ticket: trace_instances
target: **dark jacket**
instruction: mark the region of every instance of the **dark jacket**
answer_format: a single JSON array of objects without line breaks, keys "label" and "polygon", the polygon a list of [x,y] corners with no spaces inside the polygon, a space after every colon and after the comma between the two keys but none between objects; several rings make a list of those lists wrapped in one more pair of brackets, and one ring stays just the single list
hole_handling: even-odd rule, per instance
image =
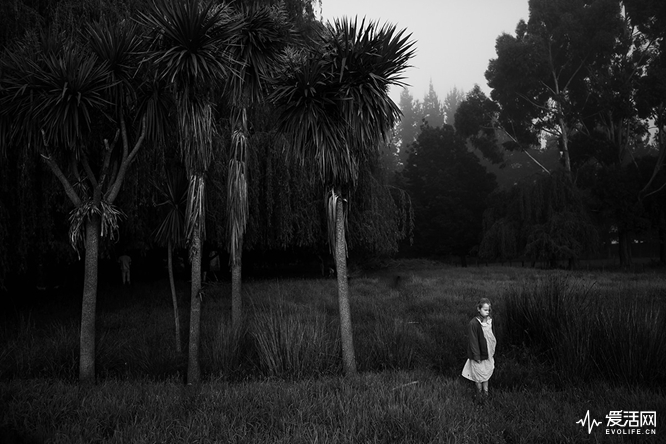
[{"label": "dark jacket", "polygon": [[[487,342],[483,333],[483,329],[477,317],[475,317],[469,322],[468,333],[468,340],[467,355],[470,360],[484,360],[489,358],[488,351]],[[494,323],[492,325],[493,336],[495,334]]]}]

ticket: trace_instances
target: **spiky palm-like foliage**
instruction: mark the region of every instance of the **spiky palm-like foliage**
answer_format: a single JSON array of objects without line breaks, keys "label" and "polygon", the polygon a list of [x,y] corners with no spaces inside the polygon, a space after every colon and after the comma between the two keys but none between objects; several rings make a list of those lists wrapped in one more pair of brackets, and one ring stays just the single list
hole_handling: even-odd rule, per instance
[{"label": "spiky palm-like foliage", "polygon": [[174,178],[171,174],[167,174],[164,181],[165,182],[153,184],[162,200],[162,201],[156,205],[166,208],[164,216],[161,223],[154,231],[153,236],[156,242],[161,245],[165,245],[170,242],[174,248],[182,248],[185,244],[185,217],[183,209],[187,201],[187,186],[181,178]]},{"label": "spiky palm-like foliage", "polygon": [[[74,206],[70,219],[71,223],[70,237],[75,248],[81,241],[85,249],[85,271],[81,321],[80,378],[83,382],[93,382],[95,377],[95,327],[98,255],[100,236],[114,235],[121,212],[113,206],[129,168],[146,137],[146,114],[135,104],[137,96],[139,40],[136,27],[128,23],[99,22],[83,29],[84,42],[49,32],[43,33],[40,44],[35,47],[24,44],[9,51],[3,56],[0,101],[3,137],[11,147],[31,147],[38,150],[45,162],[61,183],[66,194]],[[119,141],[122,152],[116,152]]]},{"label": "spiky palm-like foliage", "polygon": [[180,94],[193,95],[199,94],[202,89],[207,89],[224,80],[231,72],[229,55],[225,51],[230,37],[236,26],[229,21],[230,14],[228,6],[208,0],[186,0],[182,1],[166,0],[154,0],[147,13],[140,14],[139,21],[151,31],[154,37],[152,51],[146,56],[146,61],[160,66],[160,77],[171,83]]},{"label": "spiky palm-like foliage", "polygon": [[293,69],[285,69],[276,84],[271,98],[281,109],[281,129],[290,136],[292,153],[301,158],[313,158],[318,166],[321,179],[330,192],[326,200],[329,228],[329,242],[335,252],[338,280],[338,289],[342,342],[343,360],[346,373],[353,374],[356,370],[351,324],[346,266],[346,193],[356,185],[359,163],[367,154],[378,151],[380,142],[385,140],[399,115],[399,109],[388,95],[389,85],[402,85],[402,74],[414,52],[413,45],[405,31],[397,31],[395,26],[355,20],[343,19],[328,25],[320,37],[320,45],[310,52],[291,54],[283,63]]},{"label": "spiky palm-like foliage", "polygon": [[201,379],[198,355],[200,336],[201,282],[201,253],[205,230],[205,175],[213,154],[213,136],[215,129],[213,114],[213,94],[234,71],[227,48],[236,26],[230,19],[231,15],[227,6],[204,0],[155,0],[146,13],[140,15],[140,21],[153,36],[151,47],[145,58],[146,63],[156,66],[160,78],[169,84],[175,98],[179,146],[187,171],[189,183],[186,221],[187,225],[187,237],[192,265],[189,350],[187,383],[196,383]]},{"label": "spiky palm-like foliage", "polygon": [[231,103],[232,150],[228,167],[227,197],[228,235],[229,242],[230,262],[232,273],[232,325],[239,326],[242,311],[241,286],[241,260],[244,236],[249,213],[247,191],[247,157],[249,148],[248,108],[264,100],[268,79],[272,76],[278,56],[293,32],[282,7],[259,6],[255,3],[249,4],[241,3],[234,16],[238,26],[229,49],[232,58],[237,64],[238,75],[229,77],[225,89]]},{"label": "spiky palm-like foliage", "polygon": [[26,142],[32,146],[56,146],[71,149],[78,149],[91,130],[93,116],[97,111],[108,108],[109,103],[105,96],[111,85],[107,81],[109,73],[108,66],[95,56],[88,53],[73,41],[59,39],[45,31],[37,48],[26,45],[20,45],[4,54],[2,61],[2,93],[0,97],[1,115],[13,124],[5,126],[10,140]]}]

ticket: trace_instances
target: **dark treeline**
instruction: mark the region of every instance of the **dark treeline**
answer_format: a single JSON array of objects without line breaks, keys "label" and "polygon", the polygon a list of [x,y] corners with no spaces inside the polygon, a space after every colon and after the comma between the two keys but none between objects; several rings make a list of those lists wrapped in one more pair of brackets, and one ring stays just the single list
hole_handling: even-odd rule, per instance
[{"label": "dark treeline", "polygon": [[[497,57],[490,61],[486,75],[491,92],[489,98],[478,86],[465,94],[454,88],[441,102],[432,86],[421,102],[404,90],[399,101],[403,114],[390,155],[397,183],[406,188],[415,199],[415,248],[411,253],[463,257],[473,255],[482,260],[556,266],[566,263],[574,268],[581,259],[618,257],[622,267],[632,267],[632,257],[648,250],[666,264],[666,138],[665,38],[666,4],[657,0],[580,0],[562,1],[530,0],[528,21],[519,21],[514,34],[503,34],[496,39]],[[494,191],[478,168],[479,163],[495,175],[499,187]],[[437,142],[432,127],[442,128]],[[459,148],[466,141],[469,154]],[[470,159],[473,152],[479,160]]]},{"label": "dark treeline", "polygon": [[[380,158],[366,159],[349,217],[350,257],[363,260],[396,252],[416,256],[459,257],[478,256],[486,260],[508,261],[518,259],[554,264],[560,260],[577,261],[616,248],[622,265],[631,266],[632,246],[657,237],[661,262],[665,255],[663,99],[663,30],[664,10],[659,2],[597,0],[588,4],[594,16],[582,15],[578,23],[561,23],[558,18],[587,2],[561,2],[551,8],[538,1],[530,2],[530,19],[518,24],[515,35],[498,36],[497,58],[491,61],[487,74],[491,98],[477,88],[465,94],[455,88],[441,101],[432,86],[422,101],[412,99],[406,89],[401,96],[402,119]],[[249,211],[243,248],[248,254],[248,274],[253,260],[284,264],[285,253],[305,260],[304,268],[319,270],[332,261],[326,241],[322,185],[315,179],[313,167],[284,156],[271,107],[263,103],[250,109],[252,146],[247,168]],[[70,205],[37,151],[8,146],[3,151],[0,205],[0,279],[5,286],[29,276],[40,286],[58,283],[79,260],[68,239]],[[168,171],[174,176],[185,172],[173,137],[165,136],[161,146],[151,139],[135,158],[136,168],[129,168],[116,206],[123,209],[118,234],[101,245],[101,257],[110,261],[124,250],[143,258],[159,247],[152,235],[164,216],[156,188]],[[2,48],[36,44],[42,31],[81,35],[81,24],[103,19],[118,23],[145,9],[147,1],[16,0],[1,4]],[[221,250],[227,261],[226,188],[232,129],[228,101],[217,104],[220,123],[216,152],[208,176],[206,249]],[[316,3],[296,0],[284,4],[290,21],[306,41],[320,24],[315,17]],[[548,35],[561,38],[554,54],[548,57],[543,45]],[[499,189],[489,197],[494,187],[478,165],[495,174]],[[570,200],[561,202],[550,193],[561,188]],[[519,66],[526,53],[534,59],[531,69]],[[462,140],[478,161],[459,150]],[[413,244],[404,239],[414,223]],[[156,263],[152,258],[135,263]],[[439,143],[432,137],[440,130]]]}]

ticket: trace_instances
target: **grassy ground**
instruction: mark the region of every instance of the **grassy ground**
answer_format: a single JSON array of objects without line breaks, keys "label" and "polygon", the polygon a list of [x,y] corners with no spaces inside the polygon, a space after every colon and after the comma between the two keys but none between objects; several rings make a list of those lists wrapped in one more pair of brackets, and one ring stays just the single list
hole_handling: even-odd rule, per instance
[{"label": "grassy ground", "polygon": [[[354,379],[330,377],[289,382],[275,380],[232,383],[211,380],[196,388],[187,388],[177,381],[106,381],[93,388],[82,388],[77,385],[50,380],[10,381],[2,385],[2,398],[9,408],[3,415],[3,422],[20,430],[26,442],[106,442],[111,443],[134,442],[307,443],[363,443],[372,442],[395,443],[496,443],[625,442],[627,437],[610,437],[598,428],[591,433],[576,423],[589,411],[593,418],[602,419],[611,410],[663,410],[664,400],[648,390],[627,390],[600,385],[578,388],[527,390],[496,390],[484,406],[472,402],[468,385],[459,379],[449,378],[429,372],[393,372],[364,373]],[[632,442],[657,442],[654,436],[645,436]]]},{"label": "grassy ground", "polygon": [[[248,317],[243,330],[233,331],[228,327],[229,289],[225,283],[208,286],[204,302],[201,359],[205,382],[198,387],[183,386],[184,361],[175,351],[172,314],[166,282],[102,289],[99,298],[98,337],[98,386],[80,388],[76,383],[78,331],[75,306],[56,304],[5,318],[0,335],[0,442],[181,442],[334,443],[397,442],[524,443],[543,442],[663,442],[666,430],[659,424],[666,409],[662,361],[653,357],[666,351],[663,335],[666,278],[663,273],[569,273],[503,267],[449,268],[422,261],[402,261],[389,269],[351,280],[355,345],[361,373],[357,378],[342,378],[337,335],[337,306],[334,280],[277,280],[248,282],[244,287]],[[497,369],[491,380],[491,398],[484,404],[474,403],[471,384],[458,376],[465,360],[465,327],[480,296],[491,298],[498,329]],[[658,411],[656,435],[606,435],[607,414],[614,411]],[[556,345],[588,333],[598,341],[626,342],[598,344],[615,353],[593,355],[589,348],[579,347],[564,351]],[[587,414],[603,423],[590,432],[578,422]],[[598,361],[584,374],[575,369],[593,358]],[[608,337],[606,323],[621,333]],[[187,318],[187,297],[182,297],[183,318]],[[593,322],[546,322],[566,318]],[[179,293],[187,294],[186,283],[180,282]],[[649,346],[652,353],[638,353]]]}]

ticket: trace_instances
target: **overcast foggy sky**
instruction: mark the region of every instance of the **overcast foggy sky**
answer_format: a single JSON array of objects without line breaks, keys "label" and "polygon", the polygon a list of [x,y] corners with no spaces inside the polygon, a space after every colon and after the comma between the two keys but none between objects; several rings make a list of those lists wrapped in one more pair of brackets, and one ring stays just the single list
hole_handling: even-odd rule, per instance
[{"label": "overcast foggy sky", "polygon": [[[388,22],[396,25],[398,29],[406,28],[416,42],[416,55],[411,61],[412,67],[405,72],[406,81],[410,84],[409,90],[414,98],[422,100],[431,80],[438,96],[441,101],[454,86],[467,92],[477,83],[485,93],[490,93],[484,75],[490,59],[495,57],[495,39],[504,32],[514,34],[519,19],[528,20],[528,0],[322,0],[321,15],[325,21],[345,17],[364,17],[382,23]],[[398,103],[401,89],[392,88],[390,96]]]}]

